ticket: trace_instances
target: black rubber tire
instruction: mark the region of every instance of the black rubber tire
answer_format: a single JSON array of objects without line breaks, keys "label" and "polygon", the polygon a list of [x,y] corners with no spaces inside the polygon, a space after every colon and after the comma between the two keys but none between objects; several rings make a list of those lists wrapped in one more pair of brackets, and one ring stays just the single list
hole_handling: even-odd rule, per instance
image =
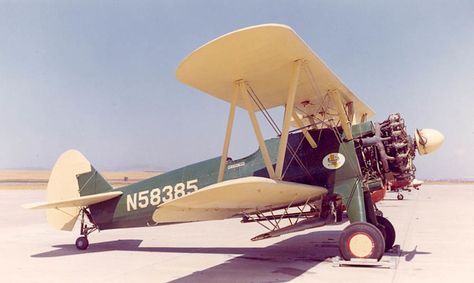
[{"label": "black rubber tire", "polygon": [[[384,254],[385,246],[385,241],[383,236],[379,229],[375,225],[365,222],[355,222],[346,227],[343,231],[339,239],[339,250],[341,255],[344,260],[349,260],[352,258],[370,258],[380,260]],[[350,248],[350,242],[357,234],[363,235],[369,238],[372,243],[372,249],[365,255],[356,255]]]},{"label": "black rubber tire", "polygon": [[404,198],[405,197],[401,194],[398,194],[397,197],[398,200],[403,200]]},{"label": "black rubber tire", "polygon": [[88,248],[89,244],[88,239],[86,237],[82,236],[78,238],[77,237],[75,244],[77,249],[80,250],[86,250]]},{"label": "black rubber tire", "polygon": [[378,224],[384,226],[385,236],[385,251],[391,250],[393,246],[396,238],[396,232],[393,225],[392,224],[388,219],[381,216],[376,216]]}]

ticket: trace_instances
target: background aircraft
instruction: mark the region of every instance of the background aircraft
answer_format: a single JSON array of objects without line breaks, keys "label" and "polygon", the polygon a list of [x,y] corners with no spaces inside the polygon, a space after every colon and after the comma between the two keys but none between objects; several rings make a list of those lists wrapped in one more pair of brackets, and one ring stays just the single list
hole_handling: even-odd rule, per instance
[{"label": "background aircraft", "polygon": [[[85,249],[89,246],[88,235],[96,230],[149,226],[240,217],[243,222],[257,222],[269,230],[251,239],[258,240],[339,222],[345,210],[351,224],[343,230],[339,242],[339,249],[343,258],[381,258],[384,252],[393,246],[395,239],[395,229],[387,219],[377,214],[370,192],[382,190],[391,182],[412,182],[415,171],[413,161],[416,151],[423,155],[432,152],[442,144],[444,138],[439,132],[429,129],[418,130],[414,138],[407,134],[404,119],[398,114],[392,114],[380,124],[367,120],[375,113],[342,83],[290,27],[276,24],[267,24],[242,29],[217,38],[192,52],[178,67],[177,78],[184,83],[230,103],[226,134],[221,156],[191,165],[124,187],[113,189],[80,152],[71,150],[61,155],[54,167],[49,182],[46,202],[26,205],[26,207],[47,209],[48,222],[57,229],[71,231],[79,217],[81,223],[80,236],[76,241],[77,249]],[[236,106],[247,110],[260,149],[244,158],[233,160],[228,155]],[[276,138],[264,140],[256,115],[259,111],[276,131]],[[284,106],[284,118],[280,127],[267,110]]]}]

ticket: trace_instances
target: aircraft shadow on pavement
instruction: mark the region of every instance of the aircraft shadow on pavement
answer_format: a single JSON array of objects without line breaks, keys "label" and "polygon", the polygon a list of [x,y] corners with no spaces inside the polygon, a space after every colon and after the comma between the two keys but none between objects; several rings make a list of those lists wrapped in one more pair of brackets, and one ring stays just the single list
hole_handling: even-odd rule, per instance
[{"label": "aircraft shadow on pavement", "polygon": [[74,245],[56,245],[54,250],[34,255],[31,257],[40,258],[58,257],[101,252],[114,251],[152,252],[163,253],[212,254],[225,254],[237,256],[218,265],[198,271],[172,282],[225,282],[232,278],[232,282],[266,282],[273,281],[284,282],[294,279],[328,258],[338,256],[338,241],[341,231],[315,231],[307,234],[295,236],[266,247],[140,247],[142,240],[133,239],[112,241],[92,244],[87,251],[78,251]]},{"label": "aircraft shadow on pavement", "polygon": [[401,250],[399,256],[401,257],[405,257],[405,261],[409,261],[408,262],[414,259],[415,255],[420,255],[431,254],[431,252],[427,252],[417,251],[417,246],[415,246],[413,250],[409,251],[407,251]]},{"label": "aircraft shadow on pavement", "polygon": [[338,241],[341,231],[316,231],[306,234],[293,237],[279,242],[267,247],[248,249],[241,255],[215,266],[202,270],[194,272],[188,275],[170,282],[180,283],[186,282],[285,282],[293,280],[325,260],[338,255]]},{"label": "aircraft shadow on pavement", "polygon": [[[198,271],[173,281],[177,283],[188,282],[228,282],[230,278],[232,282],[286,282],[294,279],[317,265],[321,262],[338,255],[338,241],[341,231],[316,231],[292,237],[266,247],[140,247],[142,240],[134,239],[112,241],[92,244],[87,251],[78,251],[74,245],[56,245],[54,250],[34,255],[31,257],[42,258],[69,256],[83,254],[114,251],[150,252],[163,253],[206,254],[226,254],[234,257],[222,263],[203,270]],[[410,251],[400,250],[397,256],[404,257],[406,261],[411,261],[418,254],[432,254],[428,252],[417,251],[417,245]]]}]

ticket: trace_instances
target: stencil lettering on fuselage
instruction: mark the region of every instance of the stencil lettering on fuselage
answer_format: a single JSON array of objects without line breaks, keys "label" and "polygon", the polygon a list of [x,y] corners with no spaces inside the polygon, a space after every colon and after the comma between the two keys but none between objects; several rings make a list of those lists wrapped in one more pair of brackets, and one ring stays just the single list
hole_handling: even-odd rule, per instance
[{"label": "stencil lettering on fuselage", "polygon": [[151,189],[133,193],[128,195],[126,199],[127,203],[127,211],[133,211],[139,209],[144,209],[150,206],[159,206],[160,204],[168,202],[180,198],[197,191],[199,189],[197,185],[199,179],[194,179],[183,183],[178,183],[173,186],[169,185],[164,186],[162,189],[158,188]]}]

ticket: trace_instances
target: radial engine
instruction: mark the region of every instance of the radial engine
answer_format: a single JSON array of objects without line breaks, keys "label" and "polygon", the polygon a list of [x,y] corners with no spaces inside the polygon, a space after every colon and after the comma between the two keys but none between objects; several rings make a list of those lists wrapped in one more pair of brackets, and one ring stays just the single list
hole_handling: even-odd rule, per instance
[{"label": "radial engine", "polygon": [[439,148],[443,142],[444,136],[438,131],[431,129],[417,129],[414,137],[410,136],[407,132],[405,121],[398,112],[390,115],[387,119],[379,123],[371,122],[365,123],[355,126],[354,133],[358,158],[365,182],[371,191],[376,191],[385,188],[391,188],[395,187],[400,188],[408,186],[415,178],[416,167],[413,162],[417,150],[420,155],[428,154]]}]

